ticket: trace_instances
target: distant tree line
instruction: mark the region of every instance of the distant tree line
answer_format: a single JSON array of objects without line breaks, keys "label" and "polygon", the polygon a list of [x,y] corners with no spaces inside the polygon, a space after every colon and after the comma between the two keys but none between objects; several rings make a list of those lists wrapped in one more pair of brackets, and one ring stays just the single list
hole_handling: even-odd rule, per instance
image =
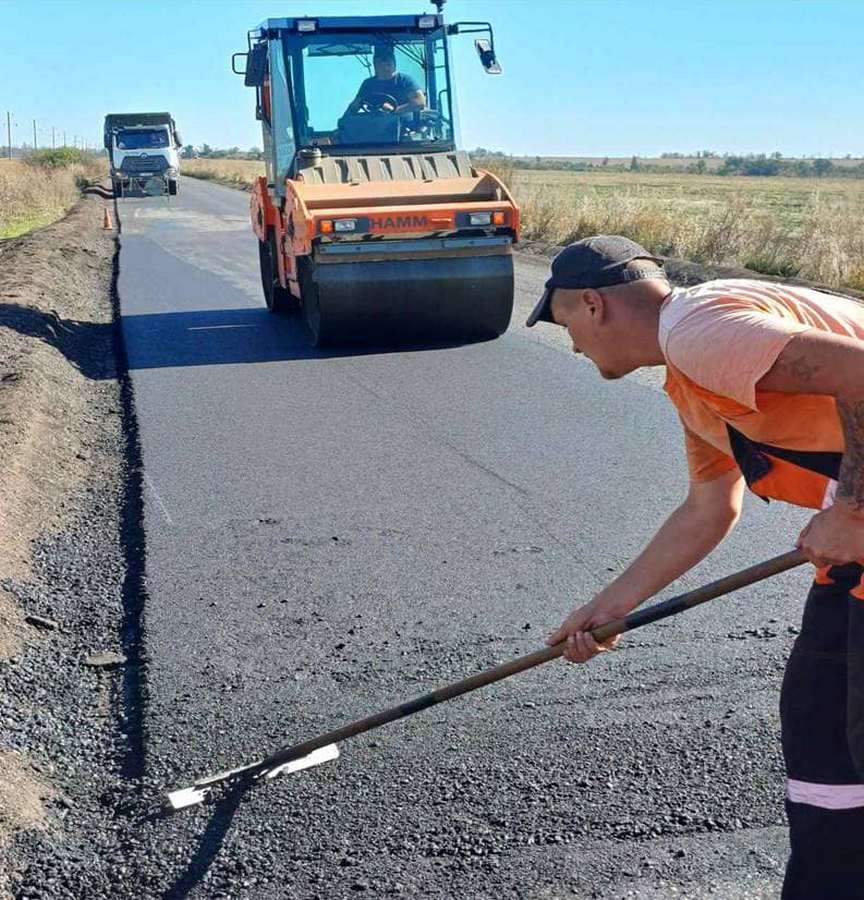
[{"label": "distant tree line", "polygon": [[[710,171],[712,175],[729,176],[748,176],[837,177],[864,178],[864,161],[840,165],[834,160],[826,158],[798,159],[784,158],[781,153],[740,155],[720,154],[705,149],[692,154],[673,152],[664,153],[658,158],[670,164],[643,159],[635,155],[627,162],[623,160],[611,160],[608,156],[597,162],[577,159],[513,156],[501,152],[479,147],[469,153],[475,159],[491,159],[515,169],[533,169],[575,171],[626,171],[654,173],[679,173],[704,174]],[[707,160],[722,160],[722,164],[709,166]],[[681,163],[690,160],[686,165],[674,165],[676,161]]]},{"label": "distant tree line", "polygon": [[263,152],[257,146],[245,151],[236,146],[224,149],[217,149],[212,147],[206,142],[197,147],[190,144],[183,147],[181,157],[189,159],[199,158],[222,159],[236,159],[259,160],[263,159]]},{"label": "distant tree line", "polygon": [[695,157],[697,159],[708,159],[719,158],[720,154],[710,150],[702,150],[695,153],[667,152],[661,153],[660,158],[665,159],[691,159]]},{"label": "distant tree line", "polygon": [[728,156],[724,158],[723,164],[716,172],[721,175],[768,176],[781,175],[803,177],[824,177],[828,176],[853,177],[864,177],[864,162],[854,166],[838,166],[830,159],[825,158],[807,159],[784,159],[777,154],[769,156],[762,154],[747,156]]}]

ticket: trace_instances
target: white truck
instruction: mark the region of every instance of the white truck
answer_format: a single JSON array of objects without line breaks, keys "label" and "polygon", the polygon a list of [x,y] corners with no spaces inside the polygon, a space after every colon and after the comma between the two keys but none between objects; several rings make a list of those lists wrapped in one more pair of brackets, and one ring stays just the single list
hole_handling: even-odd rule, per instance
[{"label": "white truck", "polygon": [[151,113],[136,113],[110,114],[105,116],[104,131],[104,144],[109,156],[111,178],[116,197],[129,192],[153,195],[167,194],[174,195],[179,190],[181,137],[172,116],[168,113]]}]

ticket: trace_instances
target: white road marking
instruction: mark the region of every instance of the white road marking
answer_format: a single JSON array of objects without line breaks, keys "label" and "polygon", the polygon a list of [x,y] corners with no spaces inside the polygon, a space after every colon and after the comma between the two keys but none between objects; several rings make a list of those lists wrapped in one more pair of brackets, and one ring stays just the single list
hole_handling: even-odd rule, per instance
[{"label": "white road marking", "polygon": [[193,331],[213,330],[224,329],[251,328],[259,328],[260,326],[256,324],[225,324],[223,325],[199,326],[191,326],[186,330]]},{"label": "white road marking", "polygon": [[151,491],[156,501],[168,524],[173,527],[174,523],[166,505],[151,479],[145,471],[143,477],[147,486]]}]

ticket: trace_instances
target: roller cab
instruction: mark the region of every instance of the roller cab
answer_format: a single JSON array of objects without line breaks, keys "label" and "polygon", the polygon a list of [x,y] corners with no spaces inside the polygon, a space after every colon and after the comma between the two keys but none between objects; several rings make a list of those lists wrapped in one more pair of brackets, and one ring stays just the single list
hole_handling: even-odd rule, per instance
[{"label": "roller cab", "polygon": [[496,176],[475,169],[457,144],[454,84],[451,78],[449,39],[459,33],[482,34],[475,42],[484,69],[499,72],[491,28],[487,23],[445,24],[439,13],[412,16],[270,19],[248,34],[248,52],[235,55],[232,65],[256,91],[256,115],[262,124],[267,174],[258,180],[251,194],[252,226],[259,240],[262,286],[267,306],[274,313],[298,311],[305,317],[312,344],[487,339],[501,334],[509,324],[513,303],[512,247],[519,235],[519,210],[506,186]]}]

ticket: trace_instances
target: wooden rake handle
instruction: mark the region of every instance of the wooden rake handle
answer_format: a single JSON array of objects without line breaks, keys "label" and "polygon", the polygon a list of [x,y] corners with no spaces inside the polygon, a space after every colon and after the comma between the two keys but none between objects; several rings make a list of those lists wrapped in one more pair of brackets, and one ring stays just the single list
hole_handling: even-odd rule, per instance
[{"label": "wooden rake handle", "polygon": [[[325,747],[380,727],[552,660],[562,655],[566,643],[562,642],[517,658],[373,715],[353,722],[302,743],[283,748],[264,760],[244,770],[244,777],[250,778]],[[593,629],[591,633],[597,642],[603,642],[614,636],[663,619],[801,565],[807,561],[801,550],[794,550],[760,563],[691,591],[669,599]]]},{"label": "wooden rake handle", "polygon": [[612,621],[592,630],[592,635],[598,642],[602,642],[614,636],[663,619],[799,566],[807,562],[803,552],[797,549],[772,558],[688,592],[632,613],[625,618]]}]

